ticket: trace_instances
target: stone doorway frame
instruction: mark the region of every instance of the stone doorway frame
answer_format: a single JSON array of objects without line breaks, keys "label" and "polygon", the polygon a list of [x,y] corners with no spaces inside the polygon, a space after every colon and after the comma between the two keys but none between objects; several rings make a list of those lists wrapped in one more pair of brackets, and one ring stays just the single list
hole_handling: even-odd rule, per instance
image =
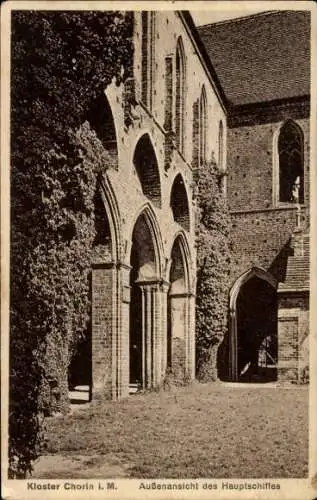
[{"label": "stone doorway frame", "polygon": [[237,316],[237,300],[242,286],[249,280],[254,277],[256,277],[265,281],[269,284],[277,291],[278,282],[270,273],[259,267],[254,266],[239,277],[238,277],[230,291],[229,308],[229,380],[233,382],[237,382],[239,378],[238,373],[238,339]]}]

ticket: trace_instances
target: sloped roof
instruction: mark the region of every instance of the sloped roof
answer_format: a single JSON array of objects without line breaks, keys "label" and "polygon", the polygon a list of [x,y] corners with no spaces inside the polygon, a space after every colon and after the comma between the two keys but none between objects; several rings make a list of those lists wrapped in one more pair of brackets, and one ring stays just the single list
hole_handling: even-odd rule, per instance
[{"label": "sloped roof", "polygon": [[287,266],[286,275],[284,282],[280,282],[278,287],[278,291],[283,292],[298,290],[309,290],[310,274],[310,260],[309,243],[310,239],[308,234],[303,237],[303,248],[302,255],[292,256],[288,258]]},{"label": "sloped roof", "polygon": [[310,12],[300,11],[274,11],[197,27],[199,34],[214,67],[229,102],[233,105],[238,105],[310,95]]}]

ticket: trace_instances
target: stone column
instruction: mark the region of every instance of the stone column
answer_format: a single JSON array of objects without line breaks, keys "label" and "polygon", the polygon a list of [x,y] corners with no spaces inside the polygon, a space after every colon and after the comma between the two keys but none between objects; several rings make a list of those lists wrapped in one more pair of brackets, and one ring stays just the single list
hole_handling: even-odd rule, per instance
[{"label": "stone column", "polygon": [[117,382],[116,393],[114,399],[128,396],[129,392],[130,366],[130,332],[129,328],[130,318],[130,307],[131,295],[130,278],[131,266],[121,263],[119,266],[119,272],[120,284],[119,288],[120,294],[118,298],[119,304],[119,310],[117,326],[118,332],[118,337],[117,350],[113,358],[117,360],[114,364],[114,369],[116,373]]},{"label": "stone column", "polygon": [[194,380],[196,371],[196,353],[195,348],[196,350],[195,327],[195,294],[189,292],[188,297],[188,318],[187,322],[188,328],[187,335],[188,339],[187,362],[187,375],[189,378],[189,380]]},{"label": "stone column", "polygon": [[160,289],[160,300],[161,304],[160,311],[161,319],[160,323],[161,327],[160,341],[161,349],[161,380],[165,380],[164,379],[166,375],[167,365],[167,334],[168,326],[167,309],[168,291],[170,287],[170,283],[166,281],[162,281]]},{"label": "stone column", "polygon": [[238,381],[238,364],[237,341],[237,324],[236,311],[232,308],[230,311],[230,321],[229,330],[230,334],[229,349],[229,380],[234,382]]},{"label": "stone column", "polygon": [[153,387],[159,386],[161,379],[160,371],[161,363],[161,323],[160,312],[161,308],[160,301],[159,284],[157,284],[152,287],[152,299],[153,321],[153,353],[152,357],[153,369]]},{"label": "stone column", "polygon": [[153,281],[139,281],[136,283],[140,286],[142,295],[142,372],[143,388],[151,388],[155,387],[160,383],[161,375],[161,350],[162,352],[161,339],[160,314],[161,310],[159,296],[159,280]]}]

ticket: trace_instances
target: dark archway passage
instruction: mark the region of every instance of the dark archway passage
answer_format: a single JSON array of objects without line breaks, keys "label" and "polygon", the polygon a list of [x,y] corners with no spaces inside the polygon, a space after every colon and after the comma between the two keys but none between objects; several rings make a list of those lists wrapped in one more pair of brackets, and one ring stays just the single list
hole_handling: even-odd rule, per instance
[{"label": "dark archway passage", "polygon": [[219,379],[227,381],[266,382],[276,380],[277,376],[277,293],[278,282],[272,274],[259,267],[253,267],[239,277],[231,287],[229,301],[229,318],[228,329],[218,350],[217,357],[217,367]]},{"label": "dark archway passage", "polygon": [[90,388],[92,380],[91,379],[92,366],[91,349],[91,324],[89,323],[82,337],[78,341],[74,349],[69,366],[68,371],[68,379],[69,389],[72,390],[79,386],[84,386]]},{"label": "dark archway passage", "polygon": [[254,276],[241,286],[237,299],[236,307],[237,321],[237,364],[239,381],[256,381],[263,382],[276,380],[277,372],[276,366],[277,362],[277,302],[276,291],[269,283],[258,277]]}]

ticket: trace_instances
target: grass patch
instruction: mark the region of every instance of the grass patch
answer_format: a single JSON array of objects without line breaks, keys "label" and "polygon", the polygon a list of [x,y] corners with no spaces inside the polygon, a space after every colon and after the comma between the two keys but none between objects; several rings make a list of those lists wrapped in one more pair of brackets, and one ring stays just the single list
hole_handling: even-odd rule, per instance
[{"label": "grass patch", "polygon": [[137,394],[119,402],[97,401],[86,408],[67,416],[47,419],[48,454],[58,454],[66,456],[83,455],[114,455],[122,462],[133,464],[127,471],[127,477],[140,478],[212,478],[306,477],[308,472],[308,387],[278,388],[231,387],[224,384],[193,384],[171,392]]}]

